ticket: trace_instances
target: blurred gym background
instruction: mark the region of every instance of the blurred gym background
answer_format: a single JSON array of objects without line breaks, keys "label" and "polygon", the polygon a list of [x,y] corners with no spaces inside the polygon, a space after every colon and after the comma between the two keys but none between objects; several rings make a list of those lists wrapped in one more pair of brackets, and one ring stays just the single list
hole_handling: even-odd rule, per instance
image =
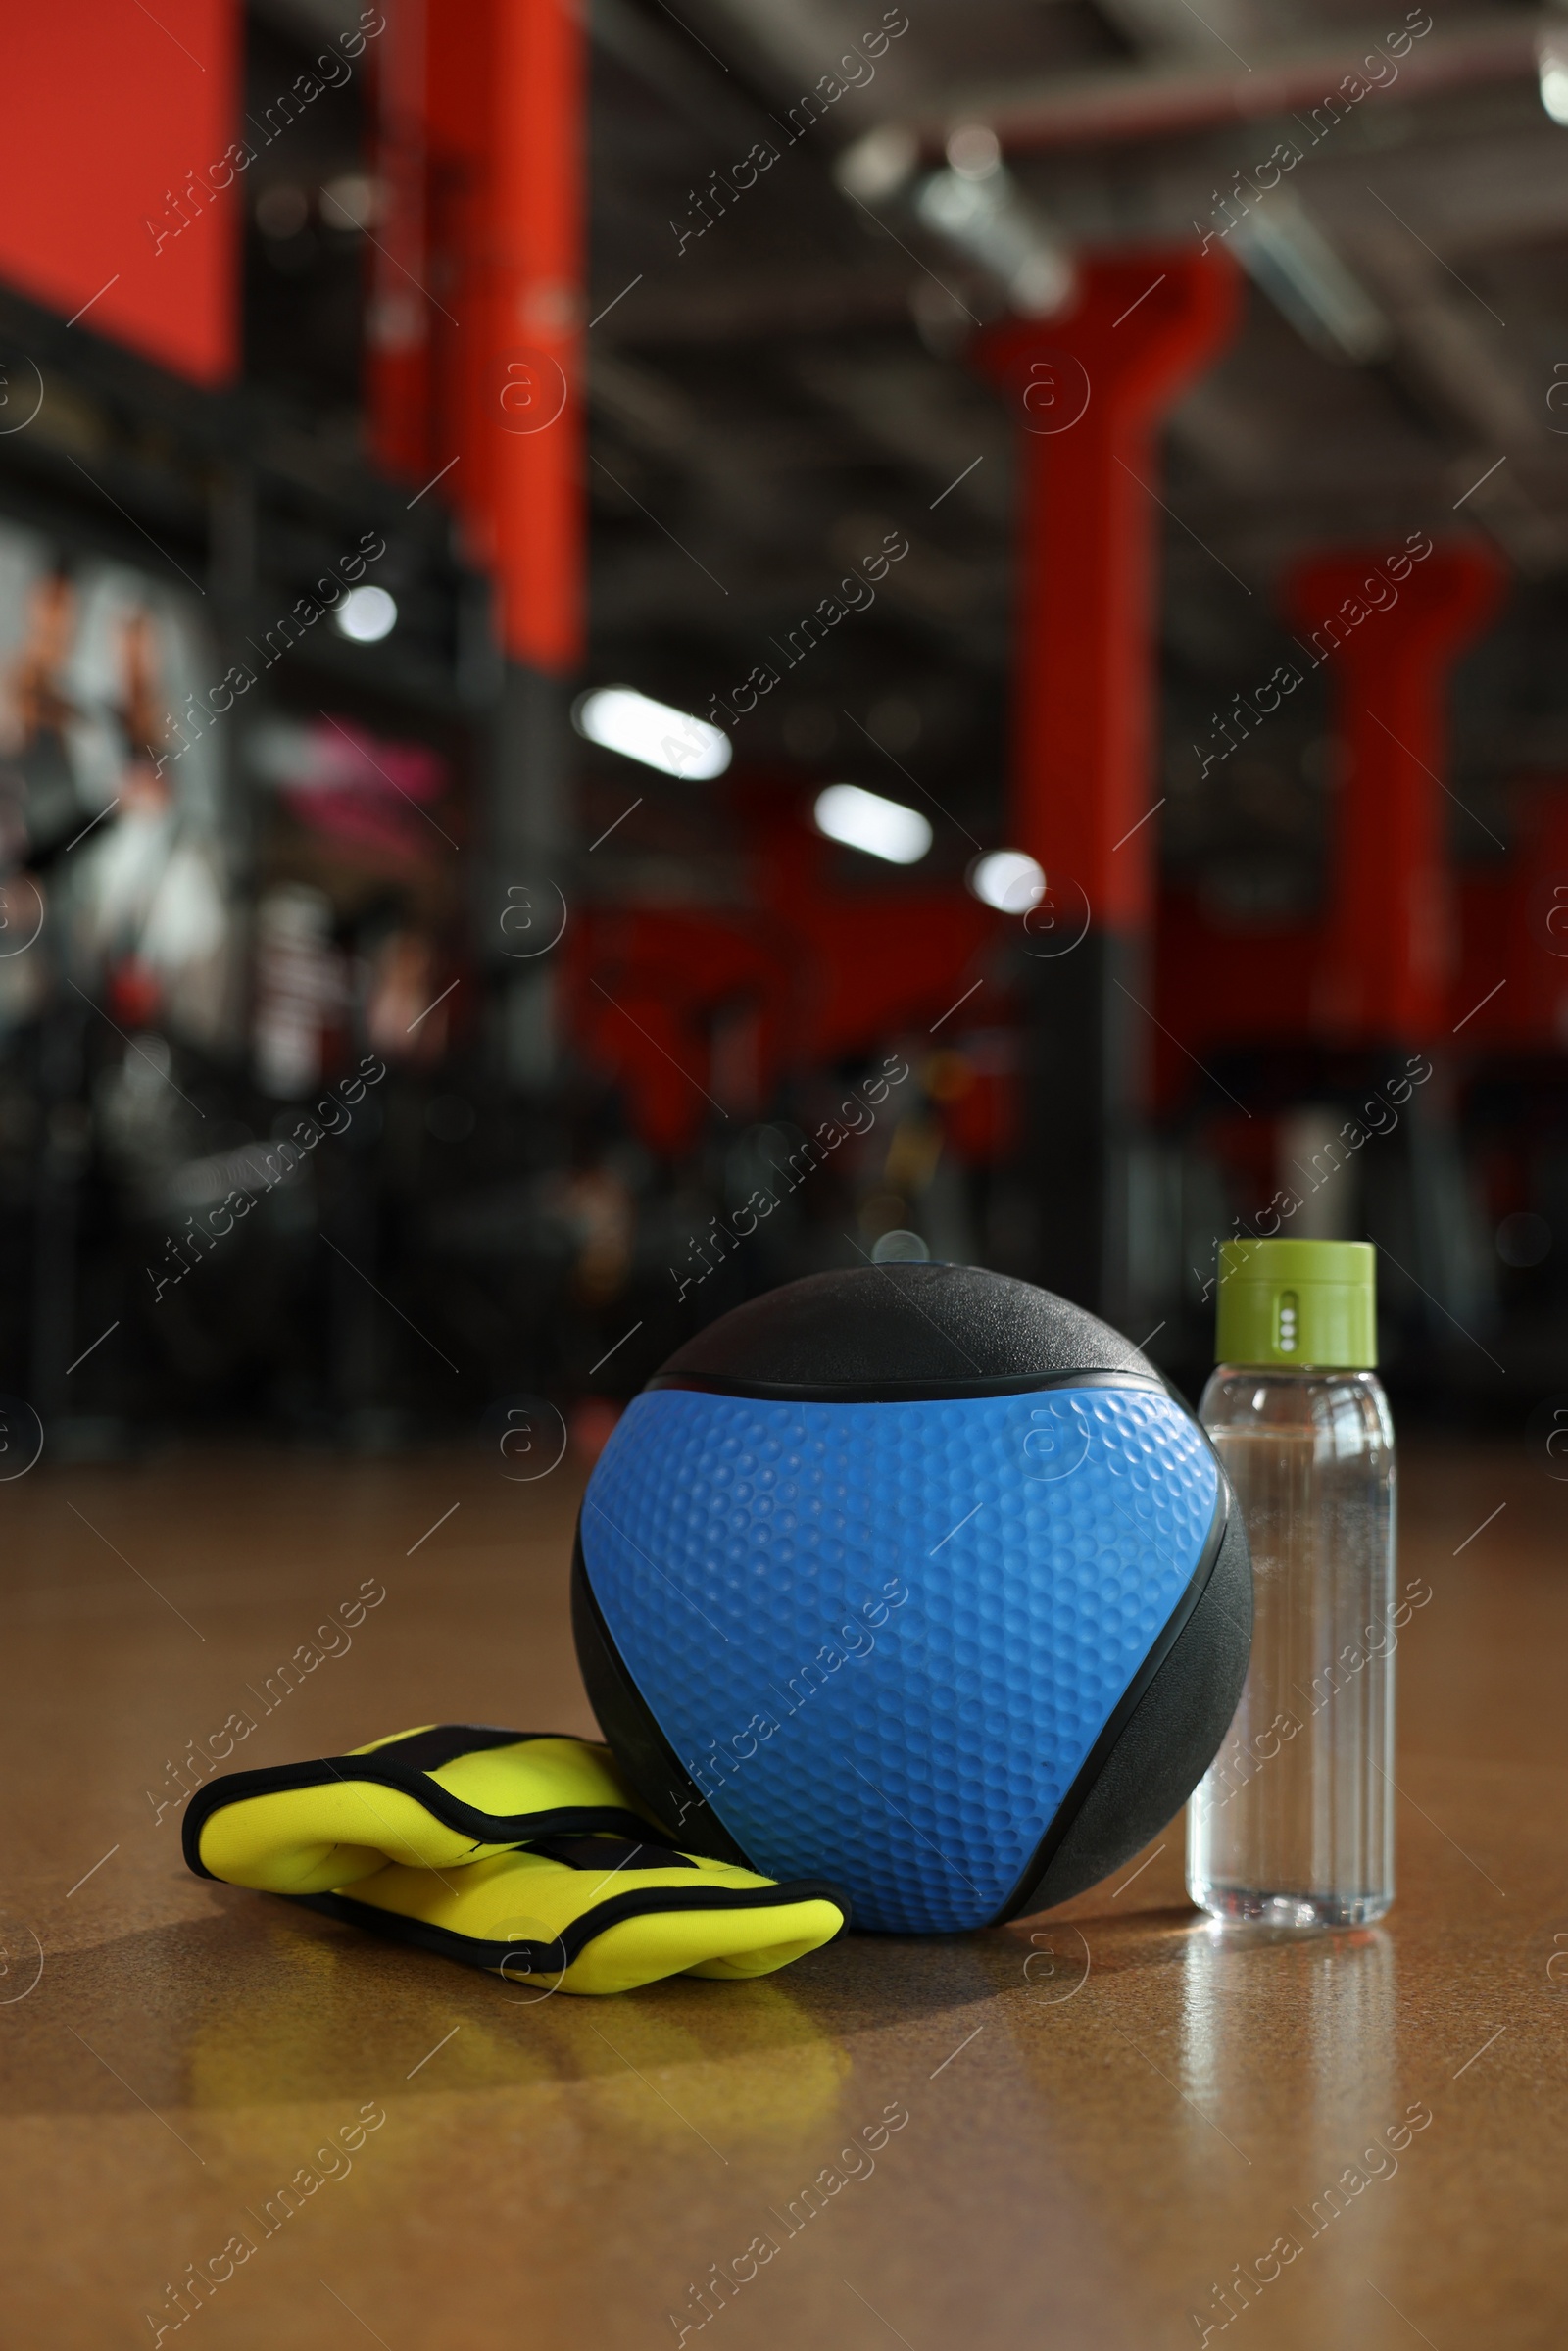
[{"label": "blurred gym background", "polygon": [[110,1459],[183,1431],[246,1430],[377,1452],[469,1430],[529,1459],[545,1398],[584,1452],[681,1336],[754,1293],[816,1268],[920,1251],[1035,1277],[1110,1316],[1191,1390],[1207,1362],[1216,1241],[1249,1231],[1379,1242],[1387,1374],[1404,1409],[1515,1430],[1557,1409],[1568,1224],[1568,18],[1470,0],[1457,13],[1325,0],[104,0],[84,14],[16,10],[0,35],[0,1370],[11,1452]]}]

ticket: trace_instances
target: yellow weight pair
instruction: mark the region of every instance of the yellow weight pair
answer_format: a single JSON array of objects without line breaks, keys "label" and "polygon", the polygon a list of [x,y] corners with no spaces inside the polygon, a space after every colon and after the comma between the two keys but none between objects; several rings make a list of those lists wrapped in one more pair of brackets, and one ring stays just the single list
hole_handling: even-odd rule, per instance
[{"label": "yellow weight pair", "polygon": [[675,1852],[633,1803],[607,1747],[578,1739],[451,1724],[403,1733],[336,1757],[220,1776],[192,1797],[184,1819],[184,1857],[197,1875],[286,1896],[328,1915],[544,1989],[595,1995],[625,1990],[676,1974],[735,1980],[768,1974],[835,1938],[849,1923],[847,1898],[819,1881],[780,1885],[711,1858]]}]

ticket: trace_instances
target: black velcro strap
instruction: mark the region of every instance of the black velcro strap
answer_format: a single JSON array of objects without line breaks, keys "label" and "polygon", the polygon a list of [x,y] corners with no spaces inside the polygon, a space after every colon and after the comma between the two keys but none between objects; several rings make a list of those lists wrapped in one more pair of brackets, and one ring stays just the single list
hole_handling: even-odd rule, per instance
[{"label": "black velcro strap", "polygon": [[[372,1750],[373,1760],[395,1761],[404,1767],[425,1772],[436,1770],[466,1755],[524,1743],[549,1734],[527,1734],[498,1727],[467,1725],[437,1725],[385,1742]],[[365,1763],[371,1756],[353,1759]]]},{"label": "black velcro strap", "polygon": [[528,1838],[519,1848],[540,1855],[580,1871],[615,1872],[626,1867],[649,1871],[674,1868],[696,1870],[700,1865],[689,1857],[656,1844],[635,1843],[615,1837],[556,1835]]},{"label": "black velcro strap", "polygon": [[746,1889],[701,1886],[691,1889],[656,1888],[623,1892],[596,1904],[548,1942],[486,1940],[336,1893],[274,1896],[374,1935],[515,1980],[534,1974],[562,1975],[594,1938],[611,1927],[653,1914],[699,1911],[763,1910],[824,1899],[840,1912],[843,1924],[833,1941],[841,1938],[851,1924],[850,1900],[842,1891],[823,1882],[807,1881]]}]

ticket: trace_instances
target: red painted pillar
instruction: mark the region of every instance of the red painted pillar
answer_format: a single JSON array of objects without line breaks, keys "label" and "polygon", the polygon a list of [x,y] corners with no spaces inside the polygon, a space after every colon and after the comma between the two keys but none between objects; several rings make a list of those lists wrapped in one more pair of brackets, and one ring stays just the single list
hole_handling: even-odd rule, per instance
[{"label": "red painted pillar", "polygon": [[1448,994],[1458,955],[1457,913],[1446,847],[1450,805],[1446,793],[1447,684],[1453,664],[1497,608],[1503,575],[1499,561],[1480,541],[1456,540],[1438,547],[1418,532],[1398,548],[1347,551],[1308,561],[1289,578],[1285,600],[1303,649],[1329,665],[1339,764],[1330,888],[1313,1015],[1329,1042],[1370,1048],[1392,1068],[1409,1047],[1430,1049],[1427,1079],[1410,1098],[1403,1115],[1404,1207],[1369,1230],[1387,1257],[1384,1287],[1390,1309],[1419,1331],[1430,1360],[1480,1346],[1471,1335],[1489,1311],[1488,1287],[1468,1241],[1472,1218],[1452,1060],[1441,1053],[1454,1017]]},{"label": "red painted pillar", "polygon": [[1496,610],[1504,574],[1498,560],[1478,540],[1458,540],[1435,547],[1420,533],[1401,548],[1343,551],[1298,565],[1285,587],[1286,609],[1306,649],[1328,662],[1340,758],[1330,900],[1314,1012],[1323,1034],[1335,1042],[1422,1045],[1441,1039],[1447,1029],[1449,989],[1457,955],[1457,914],[1447,853],[1450,802],[1446,796],[1448,676],[1457,658],[1475,640]]},{"label": "red painted pillar", "polygon": [[1117,1317],[1138,1313],[1147,1286],[1137,1274],[1137,1163],[1150,1032],[1144,948],[1153,901],[1156,833],[1147,818],[1155,800],[1156,557],[1163,525],[1156,435],[1161,416],[1235,329],[1237,277],[1226,257],[1152,251],[1088,263],[1072,309],[1048,320],[1012,320],[981,336],[975,359],[1003,388],[1021,429],[1019,583],[1009,843],[1034,855],[1048,874],[1048,899],[1023,927],[1032,990],[1024,1112],[1025,1171],[1036,1233],[1035,1272],[1053,1288]]},{"label": "red painted pillar", "polygon": [[[573,0],[489,0],[495,34],[482,316],[486,326],[477,410],[504,676],[491,766],[490,821],[485,849],[490,952],[504,955],[509,889],[545,894],[561,888],[570,833],[568,701],[584,646],[585,504],[583,427],[585,11]],[[497,1041],[506,1074],[521,1090],[546,1087],[556,1076],[559,1022],[554,956],[506,966]]]},{"label": "red painted pillar", "polygon": [[1162,525],[1156,430],[1168,408],[1233,333],[1237,308],[1235,272],[1222,259],[1151,252],[1090,263],[1072,311],[1048,320],[1012,320],[980,338],[978,364],[1003,385],[1021,426],[1020,563],[1010,843],[1064,872],[1087,893],[1096,926],[1119,931],[1146,924],[1152,909],[1154,862],[1152,827],[1124,839],[1150,808],[1153,759],[1157,548]]},{"label": "red painted pillar", "polygon": [[370,318],[372,437],[379,458],[462,514],[471,557],[495,581],[498,630],[507,660],[551,676],[568,675],[581,662],[584,602],[584,469],[580,380],[584,303],[584,39],[579,8],[563,0],[396,0],[380,85],[379,157],[387,193]]},{"label": "red painted pillar", "polygon": [[584,309],[583,135],[585,70],[582,11],[570,0],[494,0],[491,189],[486,349],[482,352],[481,412],[494,438],[490,491],[503,648],[509,660],[557,676],[574,671],[583,654],[584,500],[580,382]]}]

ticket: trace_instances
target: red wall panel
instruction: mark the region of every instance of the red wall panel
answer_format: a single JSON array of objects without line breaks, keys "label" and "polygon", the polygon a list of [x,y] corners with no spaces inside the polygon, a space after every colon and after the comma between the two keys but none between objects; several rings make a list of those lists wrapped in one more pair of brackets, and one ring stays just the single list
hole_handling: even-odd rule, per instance
[{"label": "red wall panel", "polygon": [[156,0],[156,14],[126,0],[90,0],[74,8],[11,7],[0,14],[0,278],[68,318],[90,305],[81,322],[204,384],[231,375],[237,360],[237,185],[216,186],[239,119],[240,19],[235,0]]}]

